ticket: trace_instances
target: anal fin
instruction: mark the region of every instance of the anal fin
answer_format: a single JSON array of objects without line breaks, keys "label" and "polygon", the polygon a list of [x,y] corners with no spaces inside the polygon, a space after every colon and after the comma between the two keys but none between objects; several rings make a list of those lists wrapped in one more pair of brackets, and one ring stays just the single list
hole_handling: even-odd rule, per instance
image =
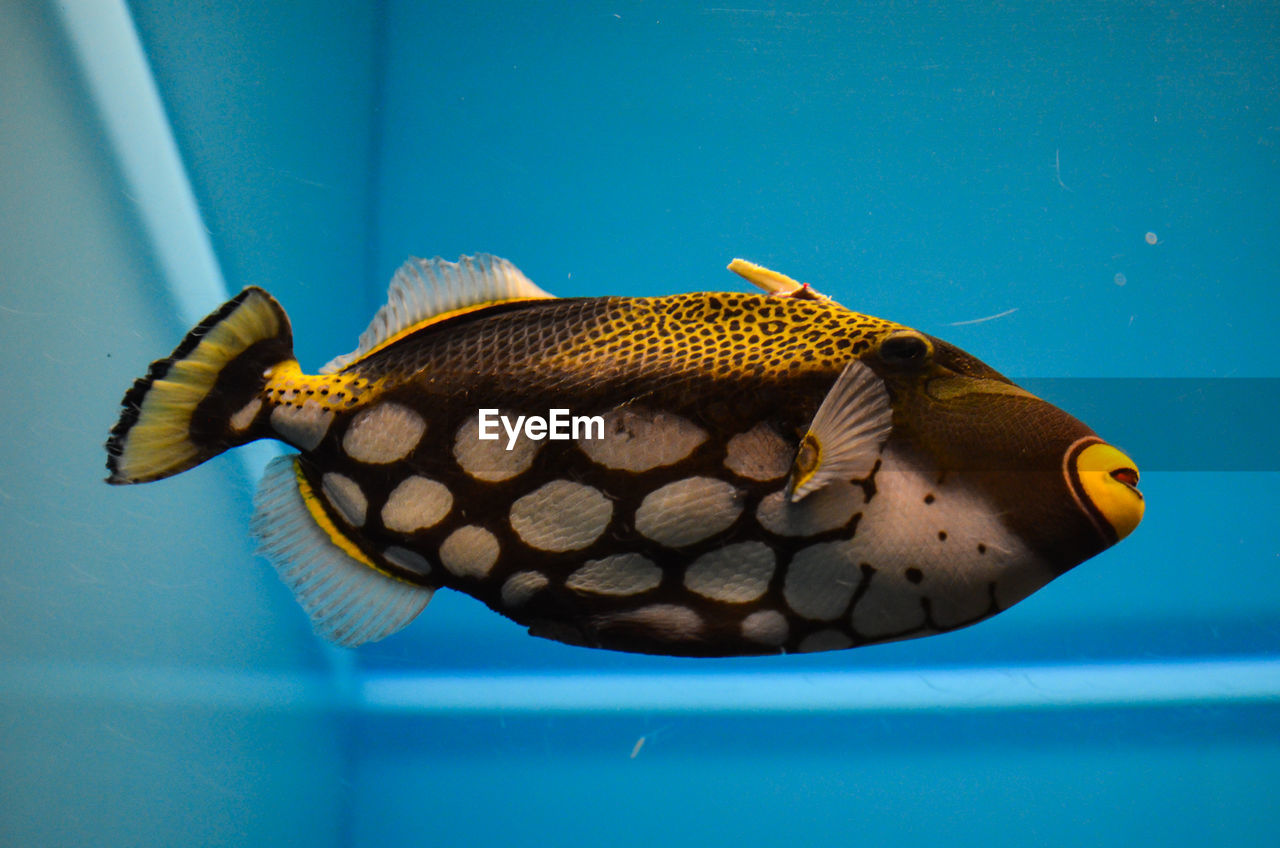
[{"label": "anal fin", "polygon": [[426,607],[435,590],[395,578],[383,573],[340,532],[327,517],[293,455],[275,458],[268,466],[256,494],[252,531],[259,538],[261,552],[266,555],[310,618],[316,634],[347,648],[382,639],[404,628]]}]

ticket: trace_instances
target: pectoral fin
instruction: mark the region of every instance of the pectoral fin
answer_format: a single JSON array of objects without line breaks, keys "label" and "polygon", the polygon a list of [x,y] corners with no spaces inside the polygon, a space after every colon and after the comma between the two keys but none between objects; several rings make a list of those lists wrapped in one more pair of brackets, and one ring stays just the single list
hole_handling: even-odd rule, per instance
[{"label": "pectoral fin", "polygon": [[883,382],[868,366],[854,359],[843,370],[824,399],[801,443],[791,469],[786,491],[791,502],[796,502],[833,481],[865,478],[871,473],[892,427],[892,408]]}]

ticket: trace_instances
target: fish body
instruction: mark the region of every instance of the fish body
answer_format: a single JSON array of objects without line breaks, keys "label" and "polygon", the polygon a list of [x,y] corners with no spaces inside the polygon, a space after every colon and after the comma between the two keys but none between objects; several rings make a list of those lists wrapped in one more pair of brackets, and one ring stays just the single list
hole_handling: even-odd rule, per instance
[{"label": "fish body", "polygon": [[108,445],[109,483],[133,483],[166,477],[257,437],[279,439],[299,450],[267,467],[252,529],[321,634],[346,646],[381,638],[407,625],[441,586],[468,593],[538,635],[578,645],[673,655],[720,656],[837,649],[952,630],[999,612],[1134,529],[1144,508],[1133,463],[1082,424],[951,345],[893,322],[862,315],[752,265],[745,274],[774,294],[719,292],[652,297],[552,298],[503,260],[482,256],[454,262],[410,260],[395,277],[389,299],[353,352],[310,376],[293,359],[288,318],[269,294],[251,287],[210,316],[130,391]]}]

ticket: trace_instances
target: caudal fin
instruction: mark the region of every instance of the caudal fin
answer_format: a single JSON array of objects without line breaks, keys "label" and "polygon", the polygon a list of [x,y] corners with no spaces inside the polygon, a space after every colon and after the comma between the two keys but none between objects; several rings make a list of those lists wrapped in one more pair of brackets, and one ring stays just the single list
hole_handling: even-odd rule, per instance
[{"label": "caudal fin", "polygon": [[258,424],[262,419],[264,371],[281,362],[293,359],[291,325],[279,302],[259,287],[248,287],[199,323],[167,358],[153,362],[146,376],[136,381],[123,398],[121,414],[107,441],[108,484],[129,484],[158,480],[189,469],[234,446],[259,438]]}]

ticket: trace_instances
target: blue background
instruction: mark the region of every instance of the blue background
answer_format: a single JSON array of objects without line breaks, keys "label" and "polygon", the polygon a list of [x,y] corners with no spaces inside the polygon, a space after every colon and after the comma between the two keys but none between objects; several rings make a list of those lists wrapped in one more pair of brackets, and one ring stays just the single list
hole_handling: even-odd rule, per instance
[{"label": "blue background", "polygon": [[[469,598],[444,591],[406,632],[351,653],[325,648],[247,538],[253,482],[233,455],[157,485],[108,490],[101,446],[124,388],[186,331],[184,281],[167,274],[65,22],[86,4],[17,0],[0,6],[0,393],[0,530],[0,843],[29,845],[96,844],[779,844],[1255,844],[1276,839],[1280,716],[1280,465],[1249,447],[1274,445],[1280,272],[1280,13],[1273,4],[765,4],[735,10],[682,3],[134,2],[126,4],[227,289],[262,284],[288,308],[305,369],[351,349],[404,257],[489,252],[504,256],[557,295],[645,294],[741,287],[723,265],[740,255],[808,281],[852,308],[893,319],[955,342],[1010,376],[1039,382],[1127,449],[1143,468],[1148,516],[1135,535],[994,620],[944,637],[814,656],[701,662],[592,652],[534,639]],[[1205,385],[1237,400],[1230,410],[1205,401]]]}]

